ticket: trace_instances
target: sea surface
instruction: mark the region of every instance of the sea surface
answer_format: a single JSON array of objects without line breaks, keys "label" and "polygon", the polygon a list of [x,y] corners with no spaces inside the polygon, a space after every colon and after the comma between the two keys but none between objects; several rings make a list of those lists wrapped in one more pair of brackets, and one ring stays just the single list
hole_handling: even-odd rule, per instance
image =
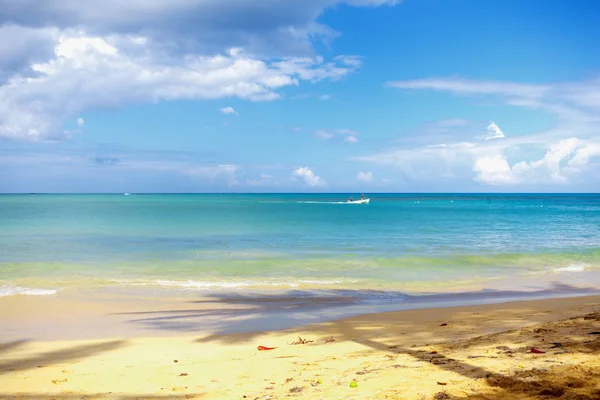
[{"label": "sea surface", "polygon": [[600,287],[600,195],[544,194],[511,195],[467,194],[365,194],[372,200],[369,205],[345,204],[350,194],[109,194],[105,195],[0,195],[0,296],[23,295],[53,295],[70,290],[94,290],[138,296],[194,297],[217,292],[252,293],[362,293],[379,301],[396,300],[408,295],[451,293],[527,292],[559,287],[565,293],[573,288]]}]

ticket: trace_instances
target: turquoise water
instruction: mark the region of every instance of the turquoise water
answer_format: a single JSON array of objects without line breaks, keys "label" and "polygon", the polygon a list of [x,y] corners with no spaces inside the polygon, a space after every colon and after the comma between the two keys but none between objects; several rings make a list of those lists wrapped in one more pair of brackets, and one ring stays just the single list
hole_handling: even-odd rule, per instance
[{"label": "turquoise water", "polygon": [[598,286],[600,269],[600,195],[419,195],[371,194],[369,205],[344,204],[347,194],[179,195],[134,195],[0,195],[0,296],[15,294],[51,294],[71,288],[124,288],[140,292],[192,294],[221,290],[250,291],[305,289],[386,290],[405,293],[439,292],[490,289],[536,289],[555,283]]}]

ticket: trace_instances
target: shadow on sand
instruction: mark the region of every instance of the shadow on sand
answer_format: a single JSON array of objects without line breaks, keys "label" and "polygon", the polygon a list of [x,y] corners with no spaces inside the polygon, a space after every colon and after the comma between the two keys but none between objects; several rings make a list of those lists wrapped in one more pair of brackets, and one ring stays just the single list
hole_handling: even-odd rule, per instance
[{"label": "shadow on sand", "polygon": [[508,301],[527,300],[576,295],[599,294],[598,290],[591,288],[579,288],[554,282],[550,289],[525,292],[485,290],[473,292],[410,296],[400,292],[337,290],[313,292],[295,290],[276,295],[244,295],[227,293],[213,294],[205,299],[193,301],[197,308],[170,310],[134,312],[124,312],[111,315],[132,318],[125,321],[143,329],[179,332],[213,332],[215,337],[239,333],[252,334],[267,331],[287,329],[354,316],[380,312],[476,304],[500,303]]},{"label": "shadow on sand", "polygon": [[0,375],[12,372],[25,370],[35,368],[42,368],[47,365],[72,361],[93,356],[105,352],[115,350],[124,346],[128,342],[121,340],[115,340],[107,342],[89,344],[71,347],[55,351],[43,353],[35,356],[23,359],[16,359],[3,362],[0,362]]},{"label": "shadow on sand", "polygon": [[[406,343],[411,342],[426,346],[432,343],[443,343],[456,339],[457,332],[466,335],[471,331],[483,332],[490,334],[521,328],[528,324],[526,319],[517,320],[512,317],[496,317],[490,327],[481,327],[490,321],[483,319],[479,320],[476,315],[455,309],[446,316],[456,322],[453,330],[437,330],[433,332],[415,332],[412,336],[399,333],[422,313],[418,308],[449,306],[460,304],[497,303],[490,311],[500,313],[515,306],[507,307],[501,303],[506,301],[564,297],[599,293],[596,289],[574,287],[556,283],[551,289],[531,292],[503,291],[484,291],[456,294],[441,294],[417,296],[386,292],[330,291],[317,295],[313,292],[291,291],[279,296],[259,295],[248,296],[234,295],[214,295],[208,299],[194,302],[202,307],[198,309],[125,313],[119,315],[133,315],[143,317],[130,320],[130,323],[141,324],[151,328],[178,331],[205,330],[204,318],[218,317],[216,333],[197,339],[197,343],[216,342],[231,344],[251,342],[264,331],[273,329],[268,322],[279,318],[280,329],[304,325],[308,322],[321,322],[330,315],[334,321],[311,326],[309,331],[316,336],[332,336],[337,341],[351,341],[359,343],[375,351],[397,356],[404,355],[418,361],[432,363],[437,368],[459,374],[469,379],[484,379],[488,386],[497,391],[492,395],[451,396],[442,391],[439,398],[479,400],[488,399],[543,399],[558,398],[578,400],[600,399],[600,391],[590,395],[582,394],[578,391],[586,381],[576,377],[569,378],[572,366],[555,366],[550,373],[532,369],[526,369],[510,376],[491,371],[485,368],[438,353],[433,357],[429,353],[412,348]],[[372,313],[349,320],[339,318],[351,315],[364,314],[365,308],[352,308],[365,305],[369,301],[381,301],[377,306],[372,306],[371,311],[394,310],[408,310],[403,320],[384,323]],[[524,317],[543,317],[551,312],[540,306],[524,303],[519,310]],[[575,351],[596,354],[600,351],[600,338],[589,347],[579,347]],[[391,299],[397,303],[381,305],[383,299]],[[317,317],[311,320],[304,315],[318,312]],[[600,320],[600,314],[596,313],[587,317]],[[432,321],[433,326],[439,326],[439,321]],[[350,309],[349,315],[339,312]],[[220,309],[224,304],[230,309]]]},{"label": "shadow on sand", "polygon": [[0,343],[0,354],[12,351],[28,343],[28,339],[20,339],[22,340],[11,341],[13,342]]}]

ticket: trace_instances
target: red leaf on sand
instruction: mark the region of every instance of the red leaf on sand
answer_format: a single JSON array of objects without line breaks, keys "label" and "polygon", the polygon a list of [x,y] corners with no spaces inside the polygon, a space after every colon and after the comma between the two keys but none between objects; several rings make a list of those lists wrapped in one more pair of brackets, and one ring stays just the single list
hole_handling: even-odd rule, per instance
[{"label": "red leaf on sand", "polygon": [[271,350],[276,349],[276,347],[271,347],[259,346],[256,348],[260,351]]},{"label": "red leaf on sand", "polygon": [[445,323],[443,323],[439,326],[446,326],[449,324]]},{"label": "red leaf on sand", "polygon": [[540,354],[544,354],[546,352],[544,351],[539,350],[534,347],[532,347],[530,351],[532,353]]}]

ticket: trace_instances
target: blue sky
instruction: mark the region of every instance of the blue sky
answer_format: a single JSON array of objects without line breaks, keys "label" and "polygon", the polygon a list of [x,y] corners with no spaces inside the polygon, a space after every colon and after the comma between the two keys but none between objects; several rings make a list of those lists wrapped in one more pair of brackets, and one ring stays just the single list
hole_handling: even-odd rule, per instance
[{"label": "blue sky", "polygon": [[593,0],[568,1],[316,0],[203,0],[141,1],[7,0],[0,4],[0,192],[536,192],[597,192],[600,182],[600,55],[600,4]]}]

